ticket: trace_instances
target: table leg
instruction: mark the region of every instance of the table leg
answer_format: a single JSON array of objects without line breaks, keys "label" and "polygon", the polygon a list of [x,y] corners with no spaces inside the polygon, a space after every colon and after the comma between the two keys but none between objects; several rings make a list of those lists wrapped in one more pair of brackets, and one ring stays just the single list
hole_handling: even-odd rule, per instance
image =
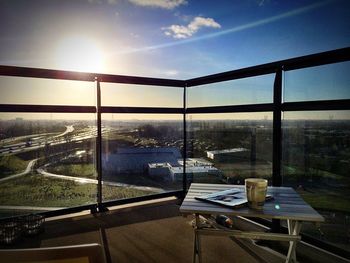
[{"label": "table leg", "polygon": [[192,262],[194,263],[196,262],[197,250],[197,233],[195,228],[194,230],[194,236],[193,251],[193,258]]},{"label": "table leg", "polygon": [[[288,229],[289,235],[299,235],[299,231],[300,233],[302,223],[298,221],[288,220],[287,219]],[[296,256],[296,249],[297,241],[290,241],[288,252],[286,260],[286,263],[293,262],[297,263]]]},{"label": "table leg", "polygon": [[198,254],[198,259],[199,263],[203,262],[202,261],[201,251],[200,242],[200,237],[197,230],[200,226],[199,215],[197,214],[195,214],[195,218],[194,235],[194,242],[193,259],[193,263],[197,262],[196,261],[196,257]]}]

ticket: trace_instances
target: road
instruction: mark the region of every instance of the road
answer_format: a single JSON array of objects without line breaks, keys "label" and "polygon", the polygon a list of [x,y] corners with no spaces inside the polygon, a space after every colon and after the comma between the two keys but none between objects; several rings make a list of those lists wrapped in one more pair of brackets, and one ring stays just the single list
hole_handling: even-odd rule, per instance
[{"label": "road", "polygon": [[9,180],[14,179],[27,174],[32,171],[33,167],[35,163],[38,159],[33,159],[35,160],[31,160],[28,164],[24,172],[23,172],[16,174],[0,179],[0,183],[1,182]]},{"label": "road", "polygon": [[[38,137],[32,139],[29,144],[27,142],[23,142],[14,144],[10,144],[4,145],[0,147],[0,155],[14,154],[26,151],[37,150],[37,149],[55,145],[63,144],[69,142],[77,142],[91,139],[96,138],[97,134],[96,127],[92,126],[78,131],[77,130],[75,134],[71,134],[75,131],[73,124],[69,126],[66,126],[66,130],[62,133],[54,136]],[[102,127],[102,134],[108,133],[110,130],[110,128]],[[15,137],[14,140],[20,137]],[[66,137],[69,133],[69,135],[66,139]]]},{"label": "road", "polygon": [[[63,132],[59,134],[54,136],[49,136],[52,134],[50,133],[46,133],[34,135],[21,136],[12,138],[12,140],[17,141],[20,139],[26,138],[30,139],[29,141],[25,142],[20,142],[12,144],[8,144],[4,145],[0,148],[0,154],[4,154],[19,153],[25,151],[35,150],[39,148],[42,148],[53,143],[57,144],[62,143],[66,143],[66,141],[64,137],[66,134],[72,133],[74,130],[73,124],[72,125],[66,126],[66,130]],[[2,141],[2,142],[6,140],[6,139]]]},{"label": "road", "polygon": [[[42,175],[61,179],[74,181],[80,183],[87,183],[98,184],[98,181],[95,179],[91,179],[87,178],[70,176],[55,174],[47,172],[41,168],[40,168],[36,171]],[[141,190],[151,191],[155,192],[160,193],[164,192],[164,189],[160,188],[145,186],[140,186],[128,184],[114,182],[108,181],[102,181],[102,184],[105,185],[119,187],[126,187]]]},{"label": "road", "polygon": [[74,129],[73,125],[68,125],[70,126],[66,126],[66,131],[62,133],[55,136],[53,136],[53,138],[60,137],[64,136],[65,135],[74,131]]}]

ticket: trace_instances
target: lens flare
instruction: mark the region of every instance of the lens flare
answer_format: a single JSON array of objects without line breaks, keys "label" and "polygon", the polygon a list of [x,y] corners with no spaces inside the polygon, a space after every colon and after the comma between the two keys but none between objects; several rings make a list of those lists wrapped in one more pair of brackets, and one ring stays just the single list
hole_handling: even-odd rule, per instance
[{"label": "lens flare", "polygon": [[103,53],[98,46],[96,42],[89,38],[80,36],[74,36],[72,37],[68,37],[63,39],[58,43],[56,53],[56,61],[58,69],[68,70],[90,72],[102,72],[104,69],[104,62]]}]

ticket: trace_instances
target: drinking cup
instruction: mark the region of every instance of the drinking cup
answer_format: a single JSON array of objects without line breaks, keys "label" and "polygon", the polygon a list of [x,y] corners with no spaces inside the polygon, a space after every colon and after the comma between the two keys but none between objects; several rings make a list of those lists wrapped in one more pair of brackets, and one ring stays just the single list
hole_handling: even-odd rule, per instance
[{"label": "drinking cup", "polygon": [[253,209],[260,210],[262,210],[265,202],[268,181],[266,179],[254,178],[247,178],[249,179],[245,179],[245,185],[246,195],[248,203],[248,206]]}]

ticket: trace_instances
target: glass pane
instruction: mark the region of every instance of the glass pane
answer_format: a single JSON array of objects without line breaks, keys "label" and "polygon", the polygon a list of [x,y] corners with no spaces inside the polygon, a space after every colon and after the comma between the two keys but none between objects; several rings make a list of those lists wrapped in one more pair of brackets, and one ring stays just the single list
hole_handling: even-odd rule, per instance
[{"label": "glass pane", "polygon": [[350,222],[349,218],[350,208],[350,199],[349,195],[350,187],[349,173],[350,169],[350,111],[324,111],[320,112],[292,112],[284,113],[283,120],[283,146],[282,165],[283,185],[293,187],[303,198],[309,204],[325,217],[326,223],[322,224],[319,231],[313,224],[305,224],[303,228],[304,233],[320,239],[326,242],[330,242],[342,248],[350,251],[349,240],[349,236]]},{"label": "glass pane", "polygon": [[253,104],[268,103],[272,103],[273,97],[273,92],[274,74],[227,81],[192,87],[187,88],[187,107],[200,107],[215,106],[234,105]]},{"label": "glass pane", "polygon": [[171,87],[166,87],[145,85],[125,84],[105,83],[101,83],[101,100],[103,106],[124,106],[147,107],[183,107],[183,88]]},{"label": "glass pane", "polygon": [[321,66],[289,71],[285,72],[284,93],[284,102],[301,101],[328,100],[343,99],[350,99],[350,62],[343,62],[345,63],[340,63]]},{"label": "glass pane", "polygon": [[183,132],[183,122],[182,115],[162,115],[132,114],[103,114],[103,150],[102,154],[103,174],[103,197],[104,201],[113,200],[160,193],[182,189],[182,170]]},{"label": "glass pane", "polygon": [[11,77],[0,77],[0,103],[7,104],[24,104],[47,105],[96,105],[96,97],[95,95],[96,91],[94,82],[73,81],[67,80],[42,79],[34,78]]},{"label": "glass pane", "polygon": [[195,182],[221,183],[244,184],[244,179],[250,177],[259,177],[271,180],[272,172],[272,113],[268,112],[263,113],[236,113],[214,114],[194,114],[188,116],[188,128],[187,143],[188,156],[194,163],[194,168],[196,161],[206,168],[197,171],[194,169],[192,176],[187,176],[189,180]]},{"label": "glass pane", "polygon": [[96,202],[96,191],[95,152],[95,140],[96,130],[94,114],[17,114],[0,113],[0,218],[17,215],[43,211],[47,211],[88,204]]}]

